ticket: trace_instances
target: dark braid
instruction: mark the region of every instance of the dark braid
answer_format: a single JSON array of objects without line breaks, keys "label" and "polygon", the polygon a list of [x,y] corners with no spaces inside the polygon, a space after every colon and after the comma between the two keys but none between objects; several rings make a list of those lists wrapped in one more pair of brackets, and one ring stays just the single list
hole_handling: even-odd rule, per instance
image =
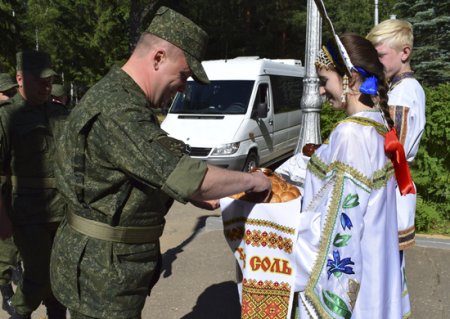
[{"label": "dark braid", "polygon": [[379,104],[379,106],[382,111],[390,129],[394,128],[394,123],[393,119],[392,119],[389,111],[388,100],[387,91],[388,93],[388,87],[387,83],[383,80],[378,83],[379,99],[380,99]]},{"label": "dark braid", "polygon": [[[348,53],[353,65],[356,66],[361,67],[371,74],[375,75],[378,79],[378,87],[379,105],[388,124],[389,128],[394,127],[394,122],[390,115],[388,103],[388,88],[383,69],[384,69],[382,64],[379,60],[377,51],[371,43],[370,41],[354,33],[346,33],[340,37],[340,38]],[[370,97],[364,94],[362,94],[360,101],[373,108],[373,103]],[[337,67],[337,71],[342,76],[344,75],[344,71]],[[364,77],[361,74],[361,76],[364,81]]]}]

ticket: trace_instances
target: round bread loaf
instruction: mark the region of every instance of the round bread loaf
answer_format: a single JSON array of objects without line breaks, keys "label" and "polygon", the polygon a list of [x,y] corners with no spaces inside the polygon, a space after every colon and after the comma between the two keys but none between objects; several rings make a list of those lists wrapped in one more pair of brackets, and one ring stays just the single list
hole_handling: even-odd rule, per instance
[{"label": "round bread loaf", "polygon": [[[272,191],[269,197],[265,202],[268,203],[277,203],[286,202],[298,198],[301,194],[297,187],[289,183],[285,180],[278,174],[267,168],[257,168],[253,171],[261,171],[271,180],[272,184]],[[232,198],[256,203],[261,202],[261,198],[254,193],[248,193],[242,192],[231,196]]]}]

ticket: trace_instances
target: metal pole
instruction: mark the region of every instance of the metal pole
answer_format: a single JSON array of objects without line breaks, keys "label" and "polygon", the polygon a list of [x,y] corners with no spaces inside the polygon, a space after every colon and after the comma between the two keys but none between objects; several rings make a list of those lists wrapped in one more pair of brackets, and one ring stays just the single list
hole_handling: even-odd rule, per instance
[{"label": "metal pole", "polygon": [[39,51],[39,39],[38,32],[38,28],[35,28],[35,37],[36,47],[36,51]]},{"label": "metal pole", "polygon": [[300,103],[301,113],[301,125],[299,138],[295,153],[301,152],[304,145],[308,143],[321,144],[320,127],[320,113],[322,102],[319,92],[319,81],[315,67],[315,60],[320,49],[322,32],[321,25],[321,18],[314,0],[308,0],[307,5],[307,22],[306,37],[305,60],[305,77],[303,80],[303,95]]},{"label": "metal pole", "polygon": [[374,25],[377,25],[379,23],[378,10],[378,0],[375,0],[374,19]]}]

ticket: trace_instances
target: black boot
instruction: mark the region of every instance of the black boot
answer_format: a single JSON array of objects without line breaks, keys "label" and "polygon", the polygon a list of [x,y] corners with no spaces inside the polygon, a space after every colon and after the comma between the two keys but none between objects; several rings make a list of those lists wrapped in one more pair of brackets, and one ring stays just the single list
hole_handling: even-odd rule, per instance
[{"label": "black boot", "polygon": [[61,308],[47,308],[47,318],[50,319],[66,319],[66,311],[67,311],[65,307]]},{"label": "black boot", "polygon": [[14,293],[11,284],[7,284],[9,285],[0,285],[0,291],[3,299],[2,306],[3,310],[4,310],[9,313],[8,314],[12,315],[12,310],[13,310],[11,302],[11,298],[13,297]]},{"label": "black boot", "polygon": [[53,297],[51,298],[46,299],[44,303],[47,309],[47,318],[50,319],[66,319],[66,316],[67,308],[60,303]]},{"label": "black boot", "polygon": [[15,312],[13,314],[9,314],[12,316],[8,319],[31,319],[31,315],[29,314],[25,315],[21,315]]}]

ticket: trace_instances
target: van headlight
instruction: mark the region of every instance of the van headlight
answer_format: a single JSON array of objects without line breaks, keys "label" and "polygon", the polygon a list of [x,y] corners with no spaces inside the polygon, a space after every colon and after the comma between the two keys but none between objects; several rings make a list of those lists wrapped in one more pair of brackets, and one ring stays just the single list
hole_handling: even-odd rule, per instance
[{"label": "van headlight", "polygon": [[235,153],[239,148],[240,143],[238,142],[234,143],[224,144],[217,147],[213,149],[212,155],[229,155]]}]

